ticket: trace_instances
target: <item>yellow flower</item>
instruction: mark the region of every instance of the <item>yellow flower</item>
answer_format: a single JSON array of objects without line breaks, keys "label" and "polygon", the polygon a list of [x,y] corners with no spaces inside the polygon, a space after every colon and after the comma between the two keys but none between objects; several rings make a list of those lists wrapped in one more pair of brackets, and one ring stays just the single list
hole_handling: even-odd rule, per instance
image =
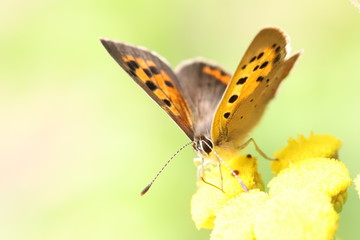
[{"label": "yellow flower", "polygon": [[[193,195],[191,205],[191,211],[193,219],[197,228],[213,228],[213,222],[215,218],[215,213],[218,208],[223,206],[229,199],[244,191],[243,190],[238,181],[225,166],[221,166],[221,173],[218,166],[212,166],[209,170],[204,173],[204,179],[208,182],[220,188],[221,188],[221,174],[223,179],[223,192],[216,188],[210,185],[205,183],[201,180],[198,181],[198,191]],[[235,158],[229,161],[228,164],[234,172],[240,173],[238,175],[248,188],[251,189],[258,188],[263,189],[263,184],[259,174],[257,171],[257,159],[249,155],[244,155]]]},{"label": "yellow flower", "polygon": [[322,157],[325,158],[337,158],[337,152],[341,145],[341,141],[334,137],[330,135],[314,135],[313,132],[307,140],[303,135],[299,135],[297,140],[293,139],[292,138],[288,140],[288,145],[276,153],[275,156],[276,159],[280,159],[280,161],[273,161],[271,166],[273,173],[277,174],[283,169],[287,168],[289,164],[294,162],[301,161],[305,159]]},{"label": "yellow flower", "polygon": [[[317,135],[311,134],[310,138],[299,136],[297,140],[291,139],[286,147],[275,154],[278,161],[272,162],[272,170],[278,174],[269,182],[269,193],[263,192],[262,181],[258,172],[256,159],[244,156],[238,157],[229,162],[230,167],[235,171],[239,171],[239,176],[251,191],[245,192],[241,189],[240,185],[227,169],[222,169],[224,192],[201,181],[198,182],[198,189],[192,199],[192,216],[197,228],[213,228],[211,240],[227,240],[231,239],[244,240],[279,240],[283,239],[292,240],[308,239],[314,240],[333,239],[337,227],[338,217],[337,211],[340,211],[346,199],[346,191],[351,182],[346,166],[338,160],[334,159],[341,144],[340,140],[328,135]],[[204,176],[206,180],[221,187],[219,168],[212,166]]]},{"label": "yellow flower", "polygon": [[289,189],[270,198],[262,208],[264,210],[259,214],[257,215],[254,232],[256,237],[253,239],[264,240],[332,240],[337,227],[338,216],[332,205],[328,196],[312,189],[294,190]]},{"label": "yellow flower", "polygon": [[337,211],[341,211],[342,205],[347,196],[346,189],[351,185],[351,178],[349,177],[349,173],[345,165],[341,162],[335,159],[321,158],[311,158],[290,164],[288,168],[280,172],[279,175],[272,179],[269,183],[269,195],[277,195],[283,191],[294,190],[310,189],[316,192],[320,192],[330,197],[335,206]]},{"label": "yellow flower", "polygon": [[211,240],[219,239],[225,239],[227,240],[234,239],[250,240],[255,239],[254,226],[256,218],[259,213],[263,211],[263,207],[267,201],[269,197],[266,193],[258,190],[259,189],[251,190],[247,193],[240,194],[230,200],[217,212],[215,221],[214,222],[215,226],[211,234]]}]

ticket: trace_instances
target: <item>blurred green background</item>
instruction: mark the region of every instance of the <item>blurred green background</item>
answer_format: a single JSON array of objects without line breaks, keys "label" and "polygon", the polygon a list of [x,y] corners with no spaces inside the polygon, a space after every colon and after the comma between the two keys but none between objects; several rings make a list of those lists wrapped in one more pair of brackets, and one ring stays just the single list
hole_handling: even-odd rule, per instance
[{"label": "blurred green background", "polygon": [[[67,240],[78,239],[208,239],[209,231],[195,229],[190,216],[190,199],[195,190],[196,170],[192,161],[194,155],[190,148],[182,152],[169,166],[147,196],[140,197],[139,193],[169,157],[188,139],[169,118],[116,64],[99,42],[98,37],[106,37],[148,47],[164,56],[174,66],[184,59],[200,56],[215,60],[227,69],[233,71],[253,37],[264,26],[279,25],[291,36],[293,50],[304,49],[304,53],[290,75],[283,84],[276,99],[271,103],[262,121],[251,135],[266,153],[271,154],[286,144],[288,138],[303,134],[308,136],[310,132],[331,134],[344,141],[339,157],[348,166],[353,177],[360,172],[359,134],[360,110],[360,11],[346,0],[328,1],[287,1],[283,0],[265,1],[258,0],[238,1],[234,0],[214,1],[138,1],[2,0],[0,11],[0,239],[22,240],[27,239]],[[359,239],[360,228],[356,227],[360,216],[360,202],[352,186],[349,190],[349,198],[340,217],[340,224],[337,239]],[[259,158],[261,170],[266,181],[271,178],[268,168],[269,162]],[[257,154],[251,146],[245,151]]]}]

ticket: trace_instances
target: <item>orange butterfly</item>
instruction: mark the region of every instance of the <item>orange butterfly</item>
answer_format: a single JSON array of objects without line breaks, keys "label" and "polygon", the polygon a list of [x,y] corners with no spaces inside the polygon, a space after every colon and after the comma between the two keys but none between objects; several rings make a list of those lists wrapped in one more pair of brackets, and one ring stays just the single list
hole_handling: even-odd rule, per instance
[{"label": "orange butterfly", "polygon": [[273,97],[281,82],[288,74],[299,56],[300,52],[288,57],[289,40],[286,34],[278,28],[270,27],[260,31],[250,45],[235,72],[232,76],[215,64],[201,59],[190,60],[180,64],[174,72],[162,57],[141,47],[137,47],[126,43],[105,39],[100,40],[109,53],[115,60],[168,114],[191,140],[194,144],[193,148],[199,157],[216,159],[212,154],[216,153],[226,160],[230,159],[240,151],[249,131],[258,123],[268,103]]}]

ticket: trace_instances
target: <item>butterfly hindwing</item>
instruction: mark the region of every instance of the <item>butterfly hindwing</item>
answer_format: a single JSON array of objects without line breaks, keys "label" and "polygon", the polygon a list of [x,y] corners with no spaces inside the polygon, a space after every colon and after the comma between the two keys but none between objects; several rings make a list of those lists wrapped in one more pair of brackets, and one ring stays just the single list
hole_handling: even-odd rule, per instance
[{"label": "butterfly hindwing", "polygon": [[190,139],[193,139],[193,127],[189,108],[180,90],[180,86],[177,77],[165,61],[158,55],[144,48],[138,47],[122,42],[105,39],[100,40],[109,53],[114,59],[147,93],[151,97],[159,104],[180,127]]},{"label": "butterfly hindwing", "polygon": [[227,151],[237,151],[239,147],[244,141],[248,133],[257,123],[260,119],[268,103],[274,95],[280,83],[287,75],[300,54],[298,53],[287,59],[288,38],[279,28],[266,28],[259,32],[249,47],[240,63],[231,80],[219,105],[214,118],[211,131],[213,142],[218,149],[227,149]]},{"label": "butterfly hindwing", "polygon": [[230,74],[225,71],[216,64],[204,59],[199,58],[185,61],[179,65],[175,71],[178,77],[180,86],[191,112],[193,123],[195,136],[206,136],[210,138],[210,132],[212,120],[216,109],[219,103],[227,85],[230,79]]}]

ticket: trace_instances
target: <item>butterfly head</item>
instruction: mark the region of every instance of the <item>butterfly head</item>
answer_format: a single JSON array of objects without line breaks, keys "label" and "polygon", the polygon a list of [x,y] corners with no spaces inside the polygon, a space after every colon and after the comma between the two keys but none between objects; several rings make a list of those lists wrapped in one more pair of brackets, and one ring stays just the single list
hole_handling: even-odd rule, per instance
[{"label": "butterfly head", "polygon": [[193,147],[193,148],[196,153],[199,157],[205,157],[209,155],[213,150],[213,144],[211,140],[211,139],[205,136],[197,136],[194,138]]}]

